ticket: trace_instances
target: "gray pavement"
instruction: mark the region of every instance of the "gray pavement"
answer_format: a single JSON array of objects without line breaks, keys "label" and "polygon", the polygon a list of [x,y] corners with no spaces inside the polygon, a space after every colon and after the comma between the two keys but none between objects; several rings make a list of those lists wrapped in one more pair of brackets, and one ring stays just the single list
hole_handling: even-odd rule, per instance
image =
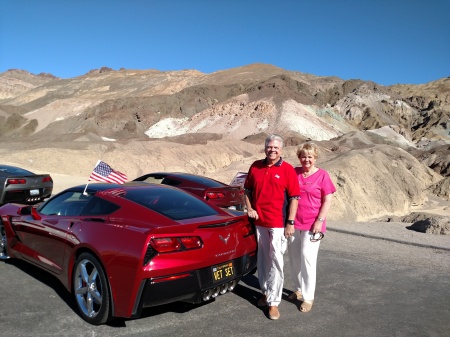
[{"label": "gray pavement", "polygon": [[78,317],[70,296],[62,285],[52,276],[28,264],[12,260],[0,261],[0,336],[228,336],[413,336],[450,336],[450,236],[439,236],[408,231],[405,224],[393,223],[329,223],[329,228],[321,245],[319,256],[316,298],[313,310],[307,314],[299,313],[297,304],[288,302],[286,299],[293,287],[287,253],[285,257],[285,298],[280,306],[281,318],[277,321],[272,321],[267,318],[265,310],[257,307],[256,303],[260,295],[256,275],[251,275],[242,280],[233,293],[229,293],[203,305],[177,303],[144,310],[142,318],[132,320],[118,319],[105,326],[91,326]]}]

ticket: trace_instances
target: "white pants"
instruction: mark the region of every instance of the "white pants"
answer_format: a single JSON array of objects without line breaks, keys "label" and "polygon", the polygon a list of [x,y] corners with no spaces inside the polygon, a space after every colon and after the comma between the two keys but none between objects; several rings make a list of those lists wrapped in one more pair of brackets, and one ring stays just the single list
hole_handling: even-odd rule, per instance
[{"label": "white pants", "polygon": [[277,306],[281,303],[284,278],[283,267],[284,263],[283,256],[287,247],[287,240],[284,235],[284,228],[269,228],[258,226],[256,226],[256,230],[258,246],[257,263],[258,278],[261,290],[267,297],[267,304],[270,306]]},{"label": "white pants", "polygon": [[301,291],[304,300],[310,301],[314,300],[314,297],[316,285],[316,270],[318,253],[321,241],[311,242],[310,239],[312,232],[308,231],[301,231],[296,229],[294,234],[289,241],[288,250],[294,283],[295,289],[297,291]]}]

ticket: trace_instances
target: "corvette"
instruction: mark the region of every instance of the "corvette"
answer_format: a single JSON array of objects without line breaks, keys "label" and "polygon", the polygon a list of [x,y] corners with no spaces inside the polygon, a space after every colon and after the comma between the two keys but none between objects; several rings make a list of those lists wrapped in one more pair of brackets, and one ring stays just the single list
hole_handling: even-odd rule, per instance
[{"label": "corvette", "polygon": [[154,183],[158,183],[173,186],[184,190],[198,196],[211,203],[219,207],[243,210],[244,206],[244,189],[238,186],[231,186],[224,183],[204,176],[187,173],[175,172],[156,172],[152,173],[148,173],[133,180]]},{"label": "corvette", "polygon": [[49,174],[37,174],[15,166],[5,165],[0,165],[0,205],[8,203],[36,204],[51,196],[53,188],[53,180]]},{"label": "corvette", "polygon": [[182,190],[165,185],[132,182],[124,184],[97,183],[72,187],[57,194],[38,206],[9,203],[0,207],[0,259],[14,258],[24,260],[43,269],[56,276],[73,296],[79,315],[88,322],[95,325],[103,324],[115,317],[139,317],[143,308],[179,301],[198,303],[210,300],[233,289],[242,277],[254,271],[256,267],[256,243],[253,229],[245,213],[233,210],[225,210]]}]

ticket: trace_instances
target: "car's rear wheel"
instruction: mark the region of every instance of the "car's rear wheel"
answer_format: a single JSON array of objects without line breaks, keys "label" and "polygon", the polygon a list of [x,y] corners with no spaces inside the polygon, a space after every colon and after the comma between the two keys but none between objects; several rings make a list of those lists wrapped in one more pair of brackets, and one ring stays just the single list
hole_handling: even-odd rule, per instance
[{"label": "car's rear wheel", "polygon": [[5,229],[3,225],[0,220],[0,259],[7,259],[9,258],[7,250],[7,240],[6,233]]},{"label": "car's rear wheel", "polygon": [[98,325],[106,323],[111,317],[111,300],[106,275],[102,266],[92,254],[88,253],[82,253],[77,259],[73,276],[73,287],[75,300],[81,316],[87,322],[94,325]]}]

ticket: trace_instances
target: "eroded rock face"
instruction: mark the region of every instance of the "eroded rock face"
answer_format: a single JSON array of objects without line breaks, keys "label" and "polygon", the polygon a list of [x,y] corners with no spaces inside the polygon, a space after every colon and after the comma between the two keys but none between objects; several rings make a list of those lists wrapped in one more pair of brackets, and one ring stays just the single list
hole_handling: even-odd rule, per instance
[{"label": "eroded rock face", "polygon": [[[206,75],[196,71],[175,71],[169,72],[124,70],[116,71],[105,67],[75,78],[63,80],[46,75],[34,75],[24,71],[12,70],[0,74],[0,111],[7,115],[17,113],[28,119],[35,119],[38,124],[34,132],[35,139],[59,134],[91,132],[103,136],[116,139],[145,137],[145,132],[151,128],[169,118],[179,120],[171,129],[160,133],[160,138],[175,136],[185,133],[218,133],[240,139],[262,132],[267,133],[293,134],[317,140],[330,139],[354,130],[370,130],[390,126],[409,141],[419,142],[424,138],[434,140],[449,140],[450,98],[450,79],[446,78],[422,85],[409,85],[381,86],[369,81],[352,80],[346,81],[333,77],[321,77],[289,71],[269,65],[257,64],[223,71]],[[22,125],[11,125],[8,135],[24,136],[18,130]],[[57,122],[60,128],[49,126]],[[312,132],[315,126],[319,128]]]},{"label": "eroded rock face", "polygon": [[450,176],[450,144],[444,144],[437,142],[431,146],[430,145],[420,149],[412,149],[410,152],[426,165],[433,169],[436,172],[446,177]]},{"label": "eroded rock face", "polygon": [[442,179],[436,183],[430,186],[428,189],[433,194],[442,198],[445,200],[449,200],[450,202],[450,177],[445,177],[447,178]]},{"label": "eroded rock face", "polygon": [[360,149],[356,149],[337,155],[334,159],[318,163],[328,170],[338,190],[330,212],[335,218],[362,221],[366,221],[382,215],[397,215],[406,214],[414,204],[423,204],[427,199],[425,192],[426,187],[440,180],[440,176],[422,164],[415,158],[404,150],[386,145],[377,145]]}]

